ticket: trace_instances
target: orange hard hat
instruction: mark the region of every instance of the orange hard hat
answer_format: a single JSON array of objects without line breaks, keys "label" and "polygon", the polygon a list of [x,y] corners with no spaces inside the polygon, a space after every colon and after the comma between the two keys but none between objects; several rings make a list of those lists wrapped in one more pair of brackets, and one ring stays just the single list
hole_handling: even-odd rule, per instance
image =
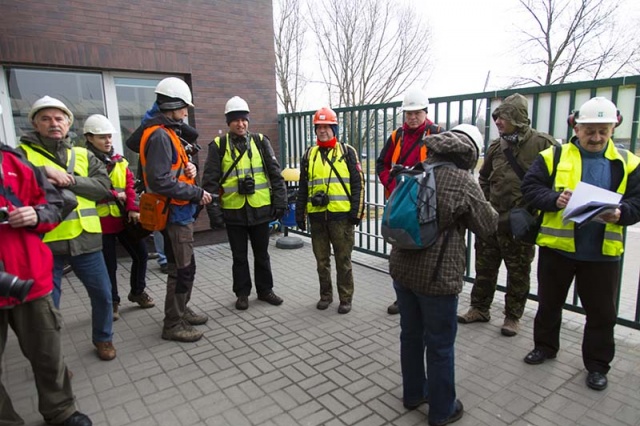
[{"label": "orange hard hat", "polygon": [[313,124],[316,125],[323,124],[334,125],[338,125],[337,115],[332,109],[327,107],[323,107],[316,112],[313,119]]}]

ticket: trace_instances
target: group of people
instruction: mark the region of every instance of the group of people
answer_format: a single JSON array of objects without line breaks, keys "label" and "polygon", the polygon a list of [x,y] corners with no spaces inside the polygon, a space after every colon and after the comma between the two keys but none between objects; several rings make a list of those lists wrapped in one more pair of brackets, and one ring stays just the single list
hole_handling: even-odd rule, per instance
[{"label": "group of people", "polygon": [[[567,119],[575,134],[566,144],[560,145],[553,138],[530,127],[527,98],[519,94],[508,96],[493,112],[492,117],[500,135],[486,148],[477,183],[468,171],[474,171],[484,139],[458,128],[443,133],[427,117],[428,100],[423,92],[414,90],[406,93],[403,105],[405,120],[402,128],[393,132],[377,160],[376,169],[381,182],[389,192],[394,189],[394,167],[413,167],[418,162],[451,161],[460,169],[440,168],[436,172],[440,235],[435,245],[425,250],[403,250],[392,247],[389,268],[398,300],[388,308],[390,314],[400,313],[403,398],[405,408],[414,409],[425,402],[429,404],[429,425],[443,425],[455,422],[463,416],[463,404],[456,398],[454,372],[454,344],[458,323],[488,322],[500,266],[503,260],[507,270],[504,317],[501,334],[509,337],[517,335],[530,287],[530,272],[536,244],[540,247],[537,273],[539,302],[534,324],[534,348],[523,358],[526,364],[537,365],[556,357],[559,350],[562,309],[573,281],[586,313],[582,351],[587,387],[601,391],[608,386],[607,376],[615,351],[614,332],[623,240],[623,227],[640,222],[640,159],[628,151],[617,148],[612,139],[615,128],[623,119],[613,102],[603,97],[595,97],[586,102]],[[562,213],[580,181],[621,194],[619,207],[600,214],[597,219],[579,227],[574,222],[563,220]],[[464,229],[475,233],[475,278],[471,294],[471,305],[466,313],[457,315],[457,299],[462,287],[465,263]],[[539,231],[531,224],[535,236],[530,240],[514,230],[515,212],[522,208],[538,219]],[[479,150],[472,149],[474,139]]]},{"label": "group of people", "polygon": [[[476,127],[464,123],[447,131],[428,119],[428,98],[422,89],[410,89],[403,99],[404,124],[391,133],[376,162],[376,172],[388,195],[395,189],[397,169],[446,160],[456,166],[436,169],[439,236],[435,244],[424,251],[392,248],[388,264],[397,300],[387,308],[390,314],[400,314],[400,341],[404,407],[412,410],[429,403],[429,425],[444,425],[460,420],[465,410],[456,395],[454,349],[458,323],[488,322],[500,265],[503,259],[508,270],[502,335],[517,335],[529,291],[535,243],[515,237],[511,227],[513,209],[522,208],[540,216],[538,279],[539,305],[534,324],[534,348],[523,360],[532,365],[557,357],[562,307],[573,279],[587,315],[582,352],[590,389],[604,390],[615,347],[613,338],[623,227],[640,221],[639,158],[615,146],[611,137],[622,116],[611,101],[598,97],[585,102],[569,121],[576,135],[565,145],[530,127],[527,99],[518,93],[508,97],[491,114],[500,136],[487,147],[477,181],[473,174],[484,147],[484,138]],[[85,149],[72,145],[68,133],[75,116],[62,101],[46,96],[35,102],[28,116],[34,130],[21,137],[17,149],[0,146],[0,207],[7,210],[8,220],[0,225],[3,234],[21,244],[0,245],[0,270],[35,282],[24,301],[0,296],[0,357],[6,342],[8,325],[12,326],[36,376],[41,412],[47,423],[87,426],[92,420],[76,410],[70,379],[61,351],[59,311],[63,269],[69,263],[86,289],[91,300],[92,341],[101,360],[115,359],[112,324],[119,317],[116,246],[118,240],[132,258],[129,300],[146,309],[156,304],[146,291],[146,242],[131,231],[141,219],[133,177],[126,160],[114,152],[112,137],[116,130],[104,115],[92,115],[84,121]],[[140,155],[140,174],[146,194],[152,194],[166,212],[166,223],[155,233],[166,257],[167,278],[162,339],[194,343],[204,335],[195,326],[207,323],[207,315],[195,311],[191,302],[196,269],[193,226],[200,211],[206,208],[212,230],[225,228],[233,256],[233,287],[237,310],[247,310],[253,285],[248,260],[248,240],[253,251],[256,298],[277,307],[284,300],[275,294],[269,254],[269,222],[283,218],[287,207],[286,186],[268,136],[249,131],[250,109],[246,101],[236,95],[227,101],[224,112],[229,131],[210,142],[200,186],[196,182],[199,167],[191,160],[199,133],[184,121],[193,105],[191,92],[186,82],[170,76],[155,86],[156,100],[126,144]],[[334,302],[330,254],[335,261],[338,313],[345,314],[352,310],[354,282],[351,260],[356,226],[364,219],[365,179],[356,149],[339,140],[338,116],[331,108],[318,109],[313,118],[316,141],[302,154],[295,220],[300,231],[309,228],[319,281],[318,310],[325,310]],[[580,180],[622,194],[620,207],[579,228],[562,220],[562,212]],[[466,229],[476,234],[476,275],[468,312],[458,315],[458,296],[464,284]],[[21,421],[0,384],[0,416],[17,424]],[[46,347],[46,360],[38,355]]]}]

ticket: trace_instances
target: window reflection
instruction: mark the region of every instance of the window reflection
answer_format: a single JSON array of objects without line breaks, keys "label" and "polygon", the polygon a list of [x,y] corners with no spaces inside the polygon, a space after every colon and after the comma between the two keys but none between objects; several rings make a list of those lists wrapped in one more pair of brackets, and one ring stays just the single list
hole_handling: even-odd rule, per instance
[{"label": "window reflection", "polygon": [[156,97],[154,90],[161,78],[153,79],[129,78],[115,78],[116,92],[120,123],[120,129],[122,137],[124,154],[125,158],[129,161],[132,172],[136,175],[138,163],[138,155],[127,147],[125,142],[128,138],[140,125],[146,111],[152,107]]},{"label": "window reflection", "polygon": [[85,120],[89,115],[98,113],[102,115],[106,113],[102,77],[101,73],[91,73],[87,72],[7,68],[6,75],[16,134],[16,141],[24,134],[33,130],[32,126],[27,117],[33,103],[38,99],[46,95],[59,99],[74,113],[74,122],[69,133],[74,143],[80,145],[85,142],[81,131]]}]

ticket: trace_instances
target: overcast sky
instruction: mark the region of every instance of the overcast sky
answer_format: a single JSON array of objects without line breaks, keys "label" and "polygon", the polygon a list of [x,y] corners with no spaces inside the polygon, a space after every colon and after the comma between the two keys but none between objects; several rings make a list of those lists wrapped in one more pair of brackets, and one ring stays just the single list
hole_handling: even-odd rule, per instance
[{"label": "overcast sky", "polygon": [[[425,16],[432,32],[432,43],[430,54],[433,70],[425,88],[430,97],[482,92],[489,70],[490,74],[487,90],[496,90],[504,88],[517,76],[520,68],[516,42],[519,32],[517,25],[522,19],[522,9],[517,0],[493,0],[489,1],[467,0],[450,0],[438,1],[416,0],[403,0],[412,2],[417,12]],[[325,105],[328,101],[322,87],[307,90],[303,109],[315,109]],[[624,16],[632,22],[640,22],[640,0],[623,0]]]}]

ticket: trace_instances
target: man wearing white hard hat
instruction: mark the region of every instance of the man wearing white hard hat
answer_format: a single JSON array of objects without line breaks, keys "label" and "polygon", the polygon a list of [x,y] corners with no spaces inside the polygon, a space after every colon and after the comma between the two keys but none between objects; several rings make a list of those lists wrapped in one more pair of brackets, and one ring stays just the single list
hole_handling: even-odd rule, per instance
[{"label": "man wearing white hard hat", "polygon": [[102,231],[95,202],[110,195],[111,182],[102,162],[86,149],[72,146],[68,133],[74,118],[71,112],[61,100],[45,96],[34,103],[28,117],[35,130],[21,137],[19,146],[31,163],[44,169],[49,181],[61,190],[76,197],[78,205],[75,210],[65,217],[58,227],[45,234],[43,240],[50,248],[54,256],[54,289],[52,295],[55,306],[60,307],[61,286],[64,264],[68,262],[87,290],[91,301],[92,321],[92,339],[101,360],[113,360],[117,354],[112,342],[112,310],[111,287],[102,253]]},{"label": "man wearing white hard hat", "polygon": [[[385,198],[388,198],[395,187],[395,176],[391,170],[399,167],[411,167],[427,159],[427,150],[424,140],[426,136],[439,133],[443,130],[440,126],[435,124],[427,117],[429,101],[426,92],[418,88],[411,88],[405,92],[402,105],[402,109],[404,117],[404,122],[402,126],[392,132],[381,151],[376,161],[376,173],[385,189]],[[397,300],[388,307],[387,312],[392,315],[399,314]]]},{"label": "man wearing white hard hat", "polygon": [[225,106],[225,118],[230,131],[216,138],[210,144],[203,177],[203,187],[212,193],[221,194],[219,203],[213,203],[207,207],[211,228],[226,227],[227,234],[233,257],[233,290],[237,297],[235,307],[239,310],[246,310],[249,306],[249,298],[252,288],[252,281],[248,258],[248,240],[250,240],[254,258],[254,274],[255,288],[258,299],[275,306],[283,304],[283,299],[276,295],[273,289],[274,284],[269,253],[269,222],[283,217],[287,204],[286,188],[280,167],[267,136],[249,131],[249,107],[247,102],[239,96],[234,96],[228,100]]},{"label": "man wearing white hard hat", "polygon": [[[607,375],[615,353],[614,330],[617,314],[616,306],[622,253],[624,249],[623,228],[640,222],[640,159],[629,151],[617,148],[612,138],[615,127],[621,122],[622,118],[614,103],[603,97],[595,97],[584,103],[568,120],[575,134],[562,148],[554,180],[552,179],[554,162],[552,148],[542,152],[531,167],[522,184],[523,197],[534,207],[544,212],[543,220],[536,242],[540,246],[538,261],[538,291],[539,303],[534,325],[534,349],[523,358],[526,363],[534,365],[556,357],[560,347],[560,332],[563,306],[570,288],[575,279],[575,288],[586,313],[586,322],[582,345],[582,359],[587,372],[586,383],[590,389],[604,390],[608,383]],[[579,182],[587,183],[622,195],[619,207],[602,213],[597,219],[578,227],[574,221],[563,221],[562,214]]]},{"label": "man wearing white hard hat", "polygon": [[428,416],[428,425],[443,425],[452,423],[462,418],[464,411],[462,402],[457,398],[455,383],[455,342],[457,331],[456,315],[459,295],[463,287],[463,277],[466,265],[466,229],[484,237],[496,231],[498,215],[485,198],[481,189],[470,171],[475,168],[483,141],[480,131],[470,124],[461,124],[449,131],[426,137],[424,140],[429,153],[426,163],[444,162],[454,163],[452,167],[441,167],[435,170],[439,236],[434,244],[426,250],[405,250],[392,247],[389,260],[389,270],[397,297],[400,314],[400,355],[403,383],[403,403],[405,408],[412,410],[425,403],[429,403]]},{"label": "man wearing white hard hat", "polygon": [[145,117],[142,124],[127,141],[127,147],[140,154],[140,163],[146,193],[154,194],[168,216],[162,231],[168,264],[168,275],[164,311],[164,324],[161,337],[166,340],[186,342],[194,342],[202,339],[203,333],[192,326],[207,323],[208,316],[194,311],[187,305],[190,301],[196,272],[196,263],[193,248],[193,230],[198,205],[206,205],[212,201],[211,194],[196,185],[197,168],[190,157],[198,135],[196,130],[183,121],[188,115],[188,107],[193,106],[191,90],[183,80],[175,77],[169,77],[160,81],[155,89],[156,101]]}]

